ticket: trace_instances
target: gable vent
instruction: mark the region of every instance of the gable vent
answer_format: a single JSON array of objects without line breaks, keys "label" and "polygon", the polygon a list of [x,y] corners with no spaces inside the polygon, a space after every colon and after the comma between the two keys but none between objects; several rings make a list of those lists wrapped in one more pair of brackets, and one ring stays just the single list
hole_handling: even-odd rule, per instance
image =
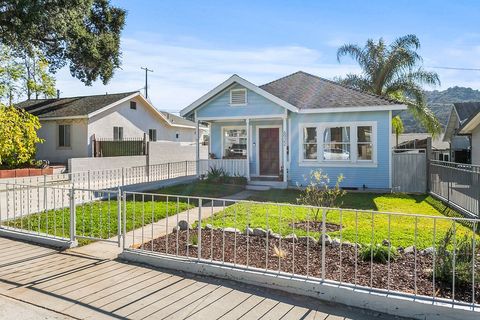
[{"label": "gable vent", "polygon": [[230,104],[233,105],[246,105],[247,103],[247,93],[246,89],[232,89],[230,92]]}]

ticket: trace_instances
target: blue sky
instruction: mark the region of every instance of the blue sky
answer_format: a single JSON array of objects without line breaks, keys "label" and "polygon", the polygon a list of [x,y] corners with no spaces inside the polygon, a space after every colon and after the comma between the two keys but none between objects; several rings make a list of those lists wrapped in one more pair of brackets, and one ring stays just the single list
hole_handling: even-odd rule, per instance
[{"label": "blue sky", "polygon": [[[157,108],[177,112],[228,77],[234,72],[258,85],[299,70],[303,70],[327,78],[344,75],[349,72],[358,72],[356,65],[346,57],[340,64],[336,59],[336,48],[345,43],[356,43],[363,45],[368,38],[392,40],[396,37],[411,33],[416,34],[422,43],[421,53],[425,67],[442,66],[453,67],[480,68],[480,1],[410,1],[406,0],[388,1],[220,1],[172,1],[114,0],[114,4],[128,10],[126,25],[122,37],[123,65],[107,86],[97,83],[90,87],[84,87],[81,82],[71,77],[66,69],[57,74],[57,84],[64,96],[136,90],[144,86],[144,75],[141,66],[147,66],[155,71],[149,77],[149,97]],[[480,71],[464,71],[432,69],[439,73],[442,86],[436,88],[441,90],[456,85],[480,89]]]}]

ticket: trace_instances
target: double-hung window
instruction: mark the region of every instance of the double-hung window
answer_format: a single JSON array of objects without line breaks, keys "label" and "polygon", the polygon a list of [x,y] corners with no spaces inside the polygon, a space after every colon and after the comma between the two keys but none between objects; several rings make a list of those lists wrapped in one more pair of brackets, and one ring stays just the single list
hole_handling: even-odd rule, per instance
[{"label": "double-hung window", "polygon": [[155,129],[149,129],[149,141],[157,141],[157,130]]},{"label": "double-hung window", "polygon": [[303,128],[303,156],[304,160],[313,160],[317,159],[317,128],[315,127],[307,127]]},{"label": "double-hung window", "polygon": [[115,127],[117,126],[113,127],[113,139],[116,140],[123,140],[123,127]]},{"label": "double-hung window", "polygon": [[373,153],[372,132],[372,126],[357,126],[357,160],[372,160]]},{"label": "double-hung window", "polygon": [[338,161],[349,160],[351,159],[350,152],[350,127],[344,126],[346,127],[333,127],[324,129],[323,150],[323,160],[334,160]]},{"label": "double-hung window", "polygon": [[58,146],[63,148],[67,148],[71,146],[70,136],[71,130],[71,125],[70,125],[63,124],[58,126]]}]

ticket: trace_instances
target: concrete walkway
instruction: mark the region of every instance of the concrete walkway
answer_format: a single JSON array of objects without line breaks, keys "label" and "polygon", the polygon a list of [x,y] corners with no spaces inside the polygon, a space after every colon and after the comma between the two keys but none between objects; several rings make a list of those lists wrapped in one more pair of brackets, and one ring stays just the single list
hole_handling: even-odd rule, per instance
[{"label": "concrete walkway", "polygon": [[[250,319],[392,319],[389,316],[322,302],[309,298],[227,281],[166,271],[130,264],[115,260],[92,257],[70,252],[61,252],[31,244],[0,238],[0,296],[7,297],[0,302],[5,303],[0,310],[0,319],[27,319],[31,311],[36,312],[34,319],[66,319],[70,317],[78,319]],[[22,305],[27,313],[17,314],[18,300]],[[12,302],[9,298],[17,299]]]}]

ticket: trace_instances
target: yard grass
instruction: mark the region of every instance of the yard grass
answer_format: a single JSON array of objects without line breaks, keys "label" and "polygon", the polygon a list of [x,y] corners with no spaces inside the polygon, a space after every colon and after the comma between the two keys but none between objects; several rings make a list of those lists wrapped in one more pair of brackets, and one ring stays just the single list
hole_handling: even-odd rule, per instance
[{"label": "yard grass", "polygon": [[[117,236],[118,227],[117,200],[100,200],[76,206],[76,234],[80,236],[87,236],[105,239]],[[168,212],[170,216],[194,206],[182,202],[168,203],[162,199],[153,199],[156,201],[150,201],[147,197],[143,203],[141,197],[137,195],[135,201],[132,198],[126,201],[126,218],[127,222],[126,227],[127,231],[139,228],[143,225],[165,218]],[[34,232],[44,233],[58,237],[70,238],[70,232],[69,228],[70,222],[70,212],[69,208],[64,208],[35,214],[2,223],[11,227],[30,230]],[[92,242],[88,240],[79,239],[79,244],[82,245]]]},{"label": "yard grass", "polygon": [[[426,195],[388,194],[362,193],[348,193],[341,199],[344,210],[327,210],[327,222],[342,225],[341,231],[326,232],[333,238],[340,238],[344,241],[364,244],[379,243],[386,239],[390,241],[394,247],[402,247],[415,246],[422,249],[433,246],[441,241],[449,228],[453,227],[453,223],[445,219],[446,215],[459,216],[452,210],[447,208],[440,202]],[[294,232],[297,236],[304,236],[309,235],[319,239],[321,233],[317,230],[302,230],[293,226],[294,223],[315,220],[315,210],[288,205],[284,203],[295,203],[298,196],[298,190],[272,190],[263,192],[258,192],[248,200],[280,202],[284,204],[267,204],[239,203],[234,205],[206,220],[204,224],[209,223],[217,227],[234,227],[244,231],[247,226],[272,230],[285,236]],[[468,235],[472,236],[472,228],[455,222],[456,233],[458,238]],[[357,212],[351,209],[368,210],[386,212],[405,213],[401,215],[388,215],[377,213]],[[416,217],[410,214],[420,214],[426,217]],[[322,212],[317,217],[321,221]]]},{"label": "yard grass", "polygon": [[239,192],[244,190],[244,186],[239,185],[227,184],[216,184],[205,181],[199,181],[194,183],[171,186],[151,191],[149,192],[156,193],[174,195],[189,196],[200,197],[219,198],[231,195]]}]

